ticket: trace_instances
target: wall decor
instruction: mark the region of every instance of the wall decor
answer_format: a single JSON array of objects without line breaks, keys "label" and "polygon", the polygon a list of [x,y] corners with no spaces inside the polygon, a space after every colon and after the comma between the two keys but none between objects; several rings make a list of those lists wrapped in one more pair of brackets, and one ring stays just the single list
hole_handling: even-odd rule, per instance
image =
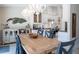
[{"label": "wall decor", "polygon": [[67,29],[68,25],[66,24],[69,24],[65,21],[66,22],[62,22],[60,30],[62,32],[67,32]]}]

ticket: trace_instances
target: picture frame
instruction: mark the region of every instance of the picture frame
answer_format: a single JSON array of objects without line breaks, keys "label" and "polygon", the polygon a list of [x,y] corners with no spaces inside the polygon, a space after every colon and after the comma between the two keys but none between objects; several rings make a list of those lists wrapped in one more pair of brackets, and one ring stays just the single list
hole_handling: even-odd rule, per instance
[{"label": "picture frame", "polygon": [[67,26],[68,28],[67,24],[69,24],[65,21],[66,22],[62,22],[60,30],[62,32],[67,32],[68,31],[67,28],[68,30]]}]

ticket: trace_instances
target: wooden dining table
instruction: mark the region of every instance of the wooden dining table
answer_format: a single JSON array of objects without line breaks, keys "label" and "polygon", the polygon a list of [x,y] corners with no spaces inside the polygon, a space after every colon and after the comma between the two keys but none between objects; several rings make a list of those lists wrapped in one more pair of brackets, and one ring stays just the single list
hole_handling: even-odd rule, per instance
[{"label": "wooden dining table", "polygon": [[50,52],[51,51],[55,51],[58,46],[59,42],[60,43],[57,39],[58,38],[52,38],[52,39],[38,35],[38,37],[34,39],[35,38],[30,38],[30,36],[26,34],[21,34],[19,35],[21,42],[21,44],[26,53],[33,54],[45,54]]}]

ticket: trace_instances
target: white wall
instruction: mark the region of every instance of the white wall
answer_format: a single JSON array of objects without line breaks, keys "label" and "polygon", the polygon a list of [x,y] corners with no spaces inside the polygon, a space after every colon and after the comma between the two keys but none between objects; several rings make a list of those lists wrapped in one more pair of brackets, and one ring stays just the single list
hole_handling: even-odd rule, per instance
[{"label": "white wall", "polygon": [[49,25],[49,28],[52,26],[47,24],[46,26],[45,23],[48,23],[48,19],[55,20],[55,23],[58,19],[59,16],[61,19],[62,14],[61,10],[62,12],[62,8],[61,7],[63,6],[55,6],[51,7],[47,7],[47,8],[42,14],[42,25],[43,23],[45,27],[48,27]]},{"label": "white wall", "polygon": [[[19,6],[15,7],[0,7],[0,21],[5,24],[7,19],[11,18],[16,17],[24,18],[21,13],[22,11],[25,7],[21,7],[23,6],[19,7],[21,6],[17,7]],[[52,8],[50,7],[49,6],[46,10],[46,12],[45,10],[43,14],[42,15],[42,23],[48,20],[49,19],[55,19],[56,20],[60,13],[58,12],[61,12],[61,9],[57,9],[57,7]],[[30,23],[32,27],[33,21],[33,15],[28,19],[29,23],[29,25]],[[27,19],[26,18],[26,20],[27,20]],[[0,22],[0,24],[1,24],[1,23]]]},{"label": "white wall", "polygon": [[[79,38],[79,22],[78,24],[79,20],[79,5],[77,4],[64,4],[63,7],[63,13],[62,22],[66,22],[65,21],[68,23],[68,28],[67,26],[68,30],[67,28],[68,32],[67,31],[68,40],[72,40],[72,13],[76,13],[76,18],[77,16],[76,23],[76,38]],[[62,25],[63,25],[63,24],[62,23]]]},{"label": "white wall", "polygon": [[7,7],[3,8],[5,7],[1,8],[0,9],[2,9],[3,15],[2,14],[3,18],[3,20],[5,23],[7,19],[14,17],[21,17],[19,18],[23,17],[21,14],[21,13],[23,9],[22,7],[16,8],[18,7],[12,7],[14,8],[9,7],[11,8]]},{"label": "white wall", "polygon": [[50,19],[54,20],[52,19],[56,20],[56,19],[58,15],[58,14],[57,10],[58,11],[56,6],[56,8],[52,8],[48,7],[43,13],[42,16],[43,22],[47,22],[49,18]]},{"label": "white wall", "polygon": [[[78,17],[76,18],[76,38],[79,38],[79,4],[65,4],[63,5],[63,17],[62,17],[62,23],[66,21],[68,23],[68,27],[67,28],[68,31],[62,34],[62,33],[59,34],[59,36],[61,36],[62,41],[68,41],[68,40],[72,40],[73,38],[72,38],[72,13],[76,13],[76,17]],[[64,34],[68,34],[66,36],[63,37]],[[62,24],[62,27],[63,27],[63,24]],[[67,37],[67,39],[65,39]],[[65,38],[64,37],[65,37]]]},{"label": "white wall", "polygon": [[[0,8],[0,31],[2,29],[2,23],[5,17],[5,15],[4,14],[5,14],[5,11],[4,11],[5,9],[4,10],[2,8]],[[4,13],[3,13],[4,12]]]},{"label": "white wall", "polygon": [[[14,8],[4,7],[0,7],[0,20],[2,24],[5,24],[7,19],[15,17],[19,17],[22,18],[20,17],[24,18],[23,17],[21,14],[21,13],[23,9],[21,6],[21,8],[19,7],[20,8],[14,7],[16,8],[12,7]],[[0,28],[1,30],[2,28],[3,27]]]},{"label": "white wall", "polygon": [[62,16],[62,25],[61,30],[63,30],[65,26],[64,23],[67,22],[67,32],[59,32],[58,35],[58,40],[63,42],[70,41],[71,37],[70,39],[70,32],[71,34],[70,29],[71,31],[70,26],[71,28],[70,23],[71,25],[70,18],[70,4],[63,4],[62,7],[63,8],[62,13],[63,13]]},{"label": "white wall", "polygon": [[64,4],[63,6],[63,10],[62,21],[62,25],[63,27],[63,23],[66,22],[67,22],[67,35],[68,39],[66,40],[70,40],[70,4]]}]

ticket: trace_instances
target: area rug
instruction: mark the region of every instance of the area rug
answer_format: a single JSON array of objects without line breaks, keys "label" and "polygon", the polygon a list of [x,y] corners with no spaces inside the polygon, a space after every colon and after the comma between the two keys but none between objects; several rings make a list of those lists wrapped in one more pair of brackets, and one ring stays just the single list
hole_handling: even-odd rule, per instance
[{"label": "area rug", "polygon": [[4,53],[9,51],[10,50],[10,46],[8,45],[4,45],[6,46],[0,46],[0,53]]}]

